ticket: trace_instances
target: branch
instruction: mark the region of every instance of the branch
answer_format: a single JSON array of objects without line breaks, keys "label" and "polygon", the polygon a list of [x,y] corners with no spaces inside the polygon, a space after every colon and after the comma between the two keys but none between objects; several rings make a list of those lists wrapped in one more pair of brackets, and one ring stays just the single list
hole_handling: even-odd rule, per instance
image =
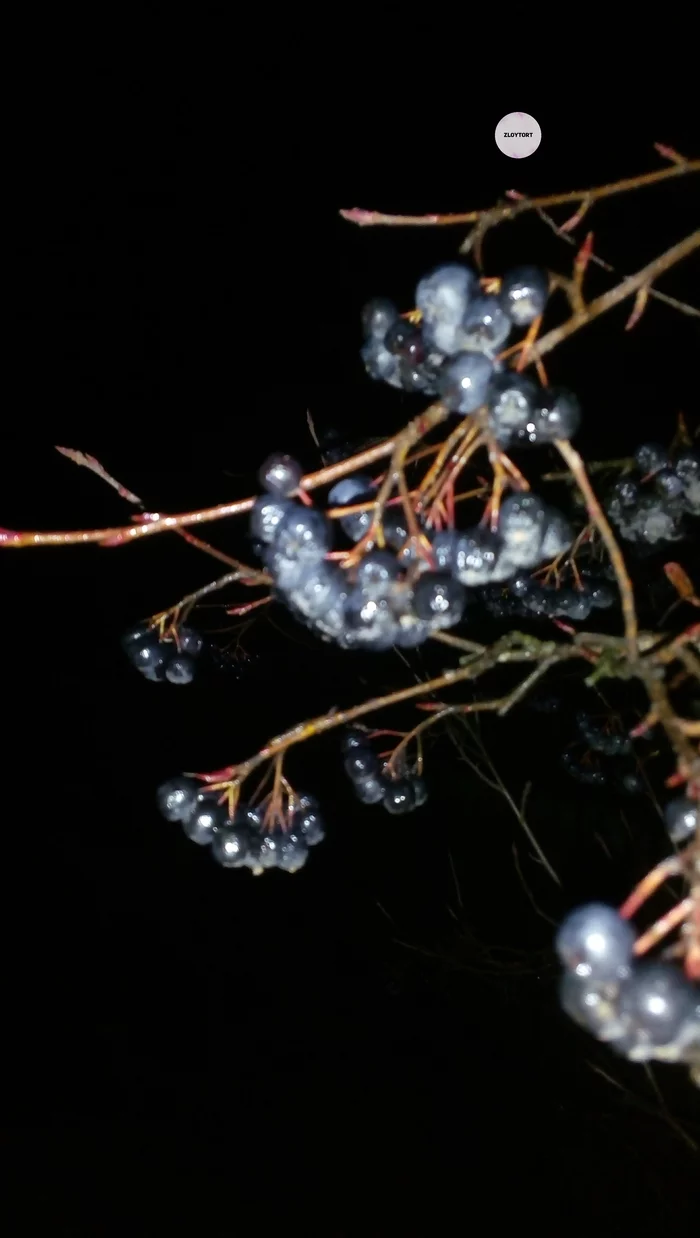
[{"label": "branch", "polygon": [[606,517],[589,481],[582,458],[567,440],[556,440],[555,446],[569,468],[584,498],[589,517],[598,531],[608,551],[620,591],[629,659],[632,663],[636,662],[638,627],[632,585],[621,551]]},{"label": "branch", "polygon": [[[0,547],[19,548],[34,546],[48,546],[97,544],[110,547],[125,545],[145,537],[246,513],[253,507],[256,495],[242,500],[172,516],[153,516],[142,523],[119,527],[67,532],[18,532],[0,529]],[[436,402],[411,422],[397,435],[361,452],[349,459],[326,467],[304,477],[300,484],[300,490],[307,492],[332,483],[350,472],[364,468],[377,461],[393,455],[403,442],[413,443],[448,418],[448,409]]]},{"label": "branch", "polygon": [[588,304],[584,309],[574,314],[564,323],[548,332],[536,343],[528,347],[523,367],[535,363],[575,332],[635,293],[645,285],[650,284],[662,273],[687,256],[700,246],[700,230],[697,230],[655,259],[634,275],[627,277],[618,285]]},{"label": "branch", "polygon": [[448,226],[470,224],[477,224],[486,216],[490,216],[489,227],[508,219],[512,220],[529,210],[573,203],[592,203],[617,194],[631,191],[678,176],[700,171],[700,160],[685,160],[654,172],[589,189],[548,195],[537,198],[520,200],[513,205],[501,204],[490,208],[454,214],[410,215],[397,215],[359,208],[343,209],[338,213],[345,219],[360,226]]}]

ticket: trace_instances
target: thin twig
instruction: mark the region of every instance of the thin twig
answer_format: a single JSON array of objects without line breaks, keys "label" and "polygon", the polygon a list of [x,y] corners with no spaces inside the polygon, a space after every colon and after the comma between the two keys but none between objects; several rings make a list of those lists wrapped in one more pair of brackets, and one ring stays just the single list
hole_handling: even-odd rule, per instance
[{"label": "thin twig", "polygon": [[500,204],[495,207],[453,214],[411,215],[397,215],[359,208],[343,209],[338,213],[345,219],[360,226],[406,226],[411,227],[450,226],[479,223],[484,217],[490,216],[492,226],[506,220],[512,220],[530,210],[586,201],[591,203],[618,194],[631,191],[678,176],[700,171],[700,160],[688,160],[653,172],[588,189],[522,199],[513,204]]}]

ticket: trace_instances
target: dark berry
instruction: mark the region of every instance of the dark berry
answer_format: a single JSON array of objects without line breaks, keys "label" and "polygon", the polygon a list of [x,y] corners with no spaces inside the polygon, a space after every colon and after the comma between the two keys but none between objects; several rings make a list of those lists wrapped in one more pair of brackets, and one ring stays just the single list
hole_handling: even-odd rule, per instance
[{"label": "dark berry", "polygon": [[498,296],[484,295],[476,298],[469,307],[462,323],[463,341],[462,347],[466,349],[482,351],[494,356],[506,342],[512,328],[511,320],[502,308]]},{"label": "dark berry", "polygon": [[442,367],[438,376],[438,391],[447,408],[454,412],[467,415],[474,412],[485,403],[490,382],[493,375],[493,363],[484,353],[475,351],[462,351],[449,359]]},{"label": "dark berry", "polygon": [[516,326],[525,326],[530,324],[544,312],[548,296],[548,278],[545,272],[534,266],[521,266],[510,271],[502,280],[500,295],[501,306]]},{"label": "dark berry", "polygon": [[365,751],[369,749],[370,741],[367,733],[357,728],[349,728],[343,735],[341,741],[341,752],[345,757],[358,750]]},{"label": "dark berry", "polygon": [[193,629],[188,627],[181,627],[178,632],[179,649],[180,653],[193,657],[198,657],[203,648],[204,642],[203,638],[200,633]]},{"label": "dark berry", "polygon": [[303,471],[299,463],[290,456],[282,453],[274,453],[268,457],[261,467],[258,476],[263,489],[277,497],[287,497],[297,489],[303,475]]},{"label": "dark berry", "polygon": [[477,527],[458,535],[454,544],[451,567],[460,582],[468,587],[476,587],[487,583],[492,577],[503,545],[498,535],[483,527]]},{"label": "dark berry", "polygon": [[635,935],[629,923],[621,918],[615,909],[604,904],[592,903],[578,908],[569,915],[560,926],[555,943],[557,954],[566,968],[581,977],[589,977],[594,981],[611,981],[618,980],[627,974],[631,964]]},{"label": "dark berry", "polygon": [[384,343],[388,351],[393,355],[411,362],[415,365],[419,365],[425,360],[425,346],[420,329],[404,319],[400,319],[389,328]]},{"label": "dark berry", "polygon": [[470,268],[457,264],[447,264],[437,268],[420,280],[415,292],[415,303],[422,315],[422,329],[424,337],[429,346],[444,354],[452,354],[458,346],[462,324],[471,300],[479,291],[478,278]]},{"label": "dark berry", "polygon": [[414,776],[413,780],[413,792],[416,807],[421,807],[427,802],[428,796],[428,788],[424,779],[418,776]]},{"label": "dark berry", "polygon": [[643,1042],[656,1046],[668,1045],[674,1041],[685,1024],[693,1018],[698,1001],[697,993],[678,968],[666,963],[651,963],[637,966],[630,977],[622,986],[620,992],[620,1012],[628,1023],[628,1033],[632,1033]]},{"label": "dark berry", "polygon": [[408,537],[408,529],[404,512],[400,505],[394,505],[385,509],[382,518],[382,526],[386,544],[397,552],[401,549]]},{"label": "dark berry", "polygon": [[677,845],[681,846],[690,840],[698,830],[698,804],[684,795],[669,802],[666,806],[664,814],[667,828],[671,840]]},{"label": "dark berry", "polygon": [[[343,479],[334,485],[328,494],[328,506],[332,508],[352,506],[364,502],[372,502],[375,496],[371,479],[364,475],[355,475]],[[369,528],[372,520],[372,510],[368,509],[362,512],[349,514],[340,520],[341,527],[351,541],[359,541]]]},{"label": "dark berry", "polygon": [[645,476],[667,467],[670,461],[668,451],[661,445],[653,443],[639,445],[634,454],[635,462],[640,473]]},{"label": "dark berry", "polygon": [[162,681],[165,677],[168,659],[166,650],[155,635],[146,637],[141,641],[132,645],[129,654],[132,664],[148,679],[155,682]]},{"label": "dark berry", "polygon": [[224,867],[234,868],[241,867],[246,863],[249,850],[249,837],[247,831],[241,826],[233,825],[225,826],[215,832],[212,839],[212,854],[215,860]]},{"label": "dark berry", "polygon": [[382,341],[372,338],[361,348],[361,357],[367,373],[373,380],[386,382],[393,386],[400,388],[402,384],[399,375],[400,359],[389,352]]},{"label": "dark berry", "polygon": [[673,467],[676,473],[686,485],[700,478],[700,456],[697,452],[691,451],[686,451],[678,456]]},{"label": "dark berry", "polygon": [[277,846],[277,866],[280,870],[290,873],[294,873],[300,870],[305,864],[308,858],[308,840],[295,832],[290,832],[282,836]]},{"label": "dark berry", "polygon": [[200,791],[199,784],[183,775],[171,779],[161,784],[157,792],[157,803],[159,810],[166,820],[173,822],[184,820],[193,809]]},{"label": "dark berry", "polygon": [[573,972],[566,972],[562,978],[559,993],[561,1006],[570,1017],[599,1040],[609,1042],[619,1039],[626,1031],[626,1024],[619,1011],[618,992],[617,984],[605,984],[594,980],[588,976],[580,976]]},{"label": "dark berry", "polygon": [[375,754],[370,749],[356,748],[349,752],[344,761],[344,768],[349,777],[354,780],[359,780],[376,773],[379,768],[379,762]]},{"label": "dark berry", "polygon": [[385,810],[393,815],[402,815],[412,811],[416,805],[414,782],[409,778],[403,778],[387,783],[383,801]]},{"label": "dark berry", "polygon": [[536,432],[540,441],[551,441],[555,439],[571,439],[579,429],[581,418],[581,410],[577,397],[568,391],[548,389],[540,399],[540,403],[536,413],[535,422]]},{"label": "dark berry", "polygon": [[356,583],[369,592],[376,590],[383,591],[394,581],[398,579],[400,572],[400,568],[395,556],[388,551],[376,550],[364,556],[356,570],[355,577]]},{"label": "dark berry", "polygon": [[685,486],[681,477],[671,468],[662,468],[654,475],[654,486],[660,497],[673,501],[678,499],[684,494]]},{"label": "dark berry", "polygon": [[292,824],[294,833],[302,837],[307,846],[315,846],[325,838],[325,828],[322,817],[318,811],[306,809],[295,812]]},{"label": "dark berry", "polygon": [[384,298],[374,298],[365,305],[362,311],[362,329],[365,337],[383,341],[389,329],[399,318],[399,310],[391,300]]},{"label": "dark berry", "polygon": [[383,799],[386,788],[386,783],[384,779],[375,774],[371,774],[354,781],[354,786],[355,794],[360,801],[365,804],[375,804],[379,802]]},{"label": "dark berry", "polygon": [[205,794],[200,796],[191,813],[182,820],[183,829],[190,840],[200,845],[210,845],[217,830],[225,825],[227,819],[224,808],[216,803],[216,797],[210,797]]},{"label": "dark berry", "polygon": [[459,623],[462,617],[466,601],[465,587],[449,573],[428,571],[421,576],[415,586],[413,596],[413,607],[418,617],[438,628],[447,628]]},{"label": "dark berry", "polygon": [[250,527],[251,535],[258,540],[268,545],[275,542],[280,527],[289,514],[296,506],[288,500],[264,495],[256,499],[251,512]]},{"label": "dark berry", "polygon": [[330,546],[330,525],[322,511],[293,504],[281,521],[277,530],[275,541],[275,549],[284,560],[313,563],[323,559]]},{"label": "dark berry", "polygon": [[514,437],[524,433],[531,427],[533,432],[535,428],[534,420],[540,392],[534,382],[525,376],[507,371],[494,375],[489,385],[487,400],[489,428],[501,445],[507,446]]},{"label": "dark berry", "polygon": [[184,685],[192,682],[195,674],[195,663],[192,658],[184,654],[177,654],[168,661],[165,670],[165,677],[171,683],[177,685]]}]

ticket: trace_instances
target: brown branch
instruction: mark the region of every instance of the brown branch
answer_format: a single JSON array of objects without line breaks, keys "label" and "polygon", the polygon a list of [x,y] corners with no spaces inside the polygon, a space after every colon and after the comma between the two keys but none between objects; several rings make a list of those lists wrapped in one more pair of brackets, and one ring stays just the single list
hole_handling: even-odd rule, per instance
[{"label": "brown branch", "polygon": [[592,203],[617,194],[631,191],[681,175],[700,171],[700,160],[688,160],[650,173],[589,189],[522,199],[513,204],[501,204],[490,208],[454,214],[410,215],[395,215],[360,208],[342,209],[339,213],[345,219],[360,226],[448,226],[480,223],[484,216],[490,216],[493,224],[512,219],[530,210],[573,203],[586,202],[590,207]]},{"label": "brown branch", "polygon": [[[13,548],[45,546],[98,544],[109,547],[127,544],[145,537],[242,514],[251,510],[256,496],[242,500],[172,516],[157,516],[143,523],[126,526],[67,532],[19,532],[0,530],[0,547]],[[352,471],[367,467],[377,461],[393,455],[403,442],[413,443],[448,418],[448,410],[439,402],[432,405],[394,437],[386,440],[346,460],[323,468],[304,477],[299,488],[307,492],[332,483]]]},{"label": "brown branch", "polygon": [[[654,288],[649,288],[649,295],[654,298],[687,315],[700,318],[700,309],[679,300]],[[576,246],[577,241],[565,230],[565,226],[560,226],[544,211],[540,209],[537,214],[554,232],[557,236],[571,246]],[[603,270],[614,275],[618,274],[616,268],[592,251],[589,256],[589,261]]]},{"label": "brown branch", "polygon": [[629,658],[632,663],[636,662],[638,627],[632,584],[620,549],[607,519],[588,478],[583,460],[579,454],[567,440],[556,440],[555,445],[575,479],[585,501],[588,514],[599,533],[606,547],[613,567],[620,592]]},{"label": "brown branch", "polygon": [[[265,761],[299,743],[338,727],[344,726],[369,713],[422,696],[479,676],[499,664],[509,662],[530,662],[541,658],[548,660],[548,666],[571,657],[586,657],[583,649],[575,645],[558,645],[554,642],[541,642],[517,633],[509,633],[480,655],[470,658],[467,665],[445,671],[434,679],[369,700],[343,711],[334,711],[298,725],[273,739],[252,757],[242,763],[206,776],[206,781],[230,779],[240,784]],[[466,707],[471,713],[486,708],[502,707],[510,698],[504,697],[495,702],[460,707],[463,713]]]},{"label": "brown branch", "polygon": [[652,261],[634,275],[627,277],[617,286],[590,302],[582,311],[575,313],[564,323],[548,332],[536,343],[528,348],[523,366],[535,363],[575,332],[635,293],[644,285],[651,282],[664,272],[687,256],[700,246],[700,230],[697,230]]}]

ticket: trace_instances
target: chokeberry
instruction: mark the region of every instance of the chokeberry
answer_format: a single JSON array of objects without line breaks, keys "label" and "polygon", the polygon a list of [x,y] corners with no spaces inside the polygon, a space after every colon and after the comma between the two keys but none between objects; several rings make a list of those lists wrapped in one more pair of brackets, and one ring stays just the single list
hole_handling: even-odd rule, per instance
[{"label": "chokeberry", "polygon": [[212,854],[215,860],[224,867],[231,868],[243,867],[246,862],[249,851],[249,836],[244,827],[232,823],[223,827],[214,833],[212,840]]},{"label": "chokeberry", "polygon": [[667,830],[670,838],[677,845],[682,845],[690,840],[698,830],[698,804],[685,796],[681,796],[674,799],[667,804],[664,813]]},{"label": "chokeberry", "polygon": [[504,276],[501,286],[500,299],[503,309],[516,326],[527,326],[543,313],[548,299],[548,278],[545,272],[534,266],[521,266],[514,269]]},{"label": "chokeberry", "polygon": [[167,663],[165,670],[165,677],[171,683],[177,685],[184,685],[193,682],[195,671],[195,664],[192,658],[184,654],[177,654],[171,657]]},{"label": "chokeberry", "polygon": [[450,628],[461,621],[466,601],[465,587],[449,573],[427,571],[420,577],[414,588],[413,605],[416,615],[436,628]]},{"label": "chokeberry", "polygon": [[157,803],[159,810],[166,820],[173,822],[184,820],[194,808],[200,791],[199,784],[194,780],[183,775],[168,780],[159,787],[157,793]]},{"label": "chokeberry", "polygon": [[383,342],[389,329],[399,318],[399,311],[396,305],[390,300],[386,298],[374,298],[365,305],[362,311],[362,327],[365,338],[372,338]]},{"label": "chokeberry", "polygon": [[383,805],[386,811],[394,815],[402,815],[412,811],[416,806],[416,801],[414,781],[407,777],[388,782],[383,799]]},{"label": "chokeberry", "polygon": [[261,467],[259,474],[259,480],[264,490],[273,495],[284,498],[289,496],[298,488],[303,472],[300,464],[289,455],[282,453],[274,453],[268,457]]},{"label": "chokeberry", "polygon": [[474,412],[485,403],[489,386],[494,370],[493,363],[483,352],[473,351],[461,351],[444,363],[438,375],[438,391],[446,407],[453,412],[466,415]]},{"label": "chokeberry", "polygon": [[621,918],[615,909],[604,904],[592,903],[578,908],[569,914],[559,928],[555,944],[558,955],[565,967],[581,977],[590,977],[592,981],[618,981],[628,973],[631,963],[635,934],[629,923]]}]

